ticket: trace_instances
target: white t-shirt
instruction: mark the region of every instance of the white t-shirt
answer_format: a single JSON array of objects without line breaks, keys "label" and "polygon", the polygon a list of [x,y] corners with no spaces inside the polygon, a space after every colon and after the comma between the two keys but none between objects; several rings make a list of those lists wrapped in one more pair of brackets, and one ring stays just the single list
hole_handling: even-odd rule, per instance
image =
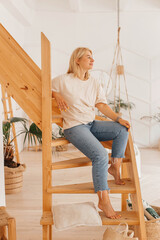
[{"label": "white t-shirt", "polygon": [[69,74],[60,75],[52,80],[52,90],[55,92],[59,92],[70,108],[65,110],[67,111],[61,111],[62,116],[64,120],[63,125],[63,129],[67,129],[81,124],[86,124],[94,120],[95,118],[95,104],[99,103],[103,103],[107,104],[106,98],[102,88],[100,82],[94,78],[90,76],[89,79],[84,81],[76,77],[71,73]]}]

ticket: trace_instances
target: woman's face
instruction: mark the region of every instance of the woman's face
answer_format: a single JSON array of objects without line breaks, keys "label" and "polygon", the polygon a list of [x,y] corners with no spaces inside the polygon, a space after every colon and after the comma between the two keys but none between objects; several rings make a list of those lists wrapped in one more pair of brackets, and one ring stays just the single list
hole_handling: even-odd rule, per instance
[{"label": "woman's face", "polygon": [[87,50],[83,56],[79,59],[78,58],[77,62],[82,69],[86,71],[90,70],[91,68],[92,70],[94,60],[92,55],[90,51]]}]

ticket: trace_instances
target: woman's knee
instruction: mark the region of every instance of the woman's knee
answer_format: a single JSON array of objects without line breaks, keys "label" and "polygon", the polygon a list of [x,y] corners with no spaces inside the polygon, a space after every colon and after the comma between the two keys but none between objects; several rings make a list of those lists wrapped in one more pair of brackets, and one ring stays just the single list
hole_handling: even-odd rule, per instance
[{"label": "woman's knee", "polygon": [[129,132],[128,131],[128,130],[125,126],[121,125],[120,126],[120,134],[124,136],[128,137]]}]

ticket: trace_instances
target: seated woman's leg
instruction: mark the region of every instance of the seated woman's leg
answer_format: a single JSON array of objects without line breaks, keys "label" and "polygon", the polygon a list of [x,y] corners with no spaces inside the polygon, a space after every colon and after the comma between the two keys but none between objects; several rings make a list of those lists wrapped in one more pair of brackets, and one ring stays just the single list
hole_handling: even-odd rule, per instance
[{"label": "seated woman's leg", "polygon": [[77,148],[92,161],[92,172],[93,180],[95,191],[96,192],[100,190],[109,190],[107,182],[107,175],[109,174],[105,173],[108,171],[108,157],[107,152],[101,144],[94,136],[90,131],[90,125],[88,125],[83,124],[71,128],[66,130],[64,130],[65,137]]},{"label": "seated woman's leg", "polygon": [[123,126],[118,123],[110,121],[94,121],[91,131],[96,138],[100,141],[104,141],[113,140],[112,149],[112,154],[111,165],[109,169],[108,170],[109,173],[114,176],[115,180],[115,183],[119,185],[123,185],[124,183],[125,182],[120,179],[120,169],[122,158],[124,158],[124,155],[128,138],[128,133],[127,128]]},{"label": "seated woman's leg", "polygon": [[65,137],[76,147],[92,161],[92,174],[95,192],[98,194],[99,200],[99,206],[105,213],[107,217],[114,218],[119,218],[120,216],[115,213],[113,209],[109,200],[108,191],[109,190],[107,181],[108,169],[108,156],[106,151],[99,141],[96,138],[91,132],[90,129],[92,125],[93,124],[85,124],[87,125],[82,124],[71,128],[69,129],[64,130]]}]

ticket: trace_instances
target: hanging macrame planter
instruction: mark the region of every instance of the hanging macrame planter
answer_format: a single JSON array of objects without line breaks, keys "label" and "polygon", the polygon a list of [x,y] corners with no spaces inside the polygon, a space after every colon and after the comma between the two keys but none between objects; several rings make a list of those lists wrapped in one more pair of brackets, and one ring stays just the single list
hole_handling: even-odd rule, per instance
[{"label": "hanging macrame planter", "polygon": [[[112,65],[111,67],[109,80],[107,86],[107,96],[108,94],[108,88],[110,84],[111,79],[115,80],[114,81],[114,106],[113,110],[120,116],[123,114],[120,112],[122,104],[124,102],[121,98],[121,83],[123,79],[124,81],[125,90],[127,102],[125,105],[128,105],[128,109],[131,126],[132,129],[132,122],[130,109],[129,105],[130,106],[128,95],[126,80],[122,55],[120,43],[120,29],[121,29],[119,25],[119,11],[120,13],[119,6],[119,0],[117,0],[117,22],[117,42],[114,54]],[[114,74],[114,70],[115,68],[115,72]],[[133,136],[133,132],[132,130],[132,134]],[[118,113],[117,111],[118,108]]]}]

